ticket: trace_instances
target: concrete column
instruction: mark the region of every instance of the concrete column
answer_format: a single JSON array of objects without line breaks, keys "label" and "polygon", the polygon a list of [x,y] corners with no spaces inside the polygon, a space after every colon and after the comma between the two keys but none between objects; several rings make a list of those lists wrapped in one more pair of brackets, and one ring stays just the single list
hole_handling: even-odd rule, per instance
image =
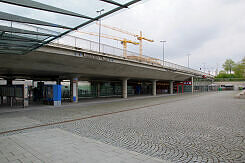
[{"label": "concrete column", "polygon": [[12,79],[7,79],[7,86],[11,86],[12,84]]},{"label": "concrete column", "polygon": [[191,78],[192,82],[192,93],[194,93],[194,77]]},{"label": "concrete column", "polygon": [[98,81],[97,86],[97,97],[100,97],[100,83]]},{"label": "concrete column", "polygon": [[156,89],[156,80],[153,80],[152,83],[152,95],[155,96],[156,96],[156,92],[157,94]]},{"label": "concrete column", "polygon": [[29,106],[28,92],[28,86],[26,81],[24,82],[23,91],[23,106],[24,108]]},{"label": "concrete column", "polygon": [[57,85],[61,85],[62,80],[58,79],[56,81]]},{"label": "concrete column", "polygon": [[0,96],[0,104],[3,104],[3,96]]},{"label": "concrete column", "polygon": [[122,96],[123,98],[127,98],[127,79],[123,79],[122,84],[123,85],[122,88]]},{"label": "concrete column", "polygon": [[[6,97],[7,103],[7,104],[11,106],[12,108],[13,104],[13,97],[6,96],[8,97]],[[12,86],[12,79],[7,79],[7,86]]]},{"label": "concrete column", "polygon": [[173,85],[174,81],[170,81],[170,94],[173,94],[173,90],[174,86]]},{"label": "concrete column", "polygon": [[74,79],[70,80],[70,90],[71,102],[78,102],[78,78],[72,78]]}]

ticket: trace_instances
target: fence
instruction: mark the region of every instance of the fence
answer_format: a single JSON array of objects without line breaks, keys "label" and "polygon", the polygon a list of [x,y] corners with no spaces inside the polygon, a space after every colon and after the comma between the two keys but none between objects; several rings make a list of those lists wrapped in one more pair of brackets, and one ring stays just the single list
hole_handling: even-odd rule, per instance
[{"label": "fence", "polygon": [[245,78],[215,78],[215,82],[220,82],[233,81],[245,81]]}]

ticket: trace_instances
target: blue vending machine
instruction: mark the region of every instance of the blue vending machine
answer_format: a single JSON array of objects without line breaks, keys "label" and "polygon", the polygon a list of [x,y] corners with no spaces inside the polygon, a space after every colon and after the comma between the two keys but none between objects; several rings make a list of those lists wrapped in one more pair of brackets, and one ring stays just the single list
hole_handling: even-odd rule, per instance
[{"label": "blue vending machine", "polygon": [[61,90],[62,86],[60,85],[53,85],[53,103],[55,107],[57,106],[61,106]]}]

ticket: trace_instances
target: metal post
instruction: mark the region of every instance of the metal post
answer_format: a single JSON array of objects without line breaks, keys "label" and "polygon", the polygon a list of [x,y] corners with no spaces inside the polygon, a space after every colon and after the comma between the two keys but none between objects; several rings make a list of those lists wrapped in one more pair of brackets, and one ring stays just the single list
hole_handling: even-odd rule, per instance
[{"label": "metal post", "polygon": [[192,95],[194,92],[194,77],[190,78],[192,79]]},{"label": "metal post", "polygon": [[100,48],[101,36],[101,18],[99,21],[99,51],[100,53]]},{"label": "metal post", "polygon": [[76,36],[75,38],[75,48],[76,46]]},{"label": "metal post", "polygon": [[[100,53],[100,49],[101,35],[101,19],[99,19],[99,51]],[[101,13],[105,10],[103,9],[102,9],[95,12],[99,13],[99,16],[101,16]]]},{"label": "metal post", "polygon": [[161,41],[159,42],[163,43],[163,67],[164,65],[164,56],[165,58],[164,53],[164,46],[165,44],[164,43],[168,41]]},{"label": "metal post", "polygon": [[188,69],[189,67],[189,56],[192,54],[187,54],[188,60]]}]

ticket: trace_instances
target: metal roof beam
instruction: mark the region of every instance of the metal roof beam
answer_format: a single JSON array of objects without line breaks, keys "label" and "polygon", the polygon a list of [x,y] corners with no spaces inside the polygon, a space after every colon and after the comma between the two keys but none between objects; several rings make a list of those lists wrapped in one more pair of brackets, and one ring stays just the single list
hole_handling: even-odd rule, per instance
[{"label": "metal roof beam", "polygon": [[6,40],[11,41],[15,41],[26,42],[37,43],[41,43],[44,41],[38,40],[36,40],[32,39],[34,40],[28,39],[20,39],[16,38],[2,37],[0,35],[0,39],[3,40],[4,40],[8,41]]},{"label": "metal roof beam", "polygon": [[123,8],[128,8],[128,6],[123,5],[117,2],[110,0],[99,0],[101,1],[115,5]]},{"label": "metal roof beam", "polygon": [[26,50],[27,48],[26,47],[16,46],[8,46],[0,45],[0,50]]},{"label": "metal roof beam", "polygon": [[9,52],[12,53],[16,53],[21,54],[23,52],[19,50],[0,50],[0,53],[4,54],[2,53],[8,54]]},{"label": "metal roof beam", "polygon": [[2,40],[0,40],[0,44],[3,45],[13,45],[26,47],[30,47],[37,44],[38,43],[29,43],[16,41]]},{"label": "metal roof beam", "polygon": [[49,34],[45,33],[38,32],[26,30],[21,29],[17,28],[16,28],[5,26],[0,25],[0,31],[5,32],[18,33],[25,34],[36,35],[45,36],[56,37],[56,35]]},{"label": "metal roof beam", "polygon": [[24,17],[16,15],[3,12],[0,11],[0,20],[10,21],[24,23],[32,24],[37,25],[47,26],[51,27],[60,28],[67,29],[71,29],[71,27],[69,27],[57,24],[47,22],[34,19]]},{"label": "metal roof beam", "polygon": [[5,40],[21,41],[23,40],[25,41],[36,42],[40,42],[40,43],[44,41],[44,40],[49,37],[47,37],[44,39],[40,39],[40,37],[33,38],[27,37],[22,36],[11,33],[12,34],[6,33],[4,33],[1,37],[0,35],[0,39]]},{"label": "metal roof beam", "polygon": [[[99,20],[99,19],[109,15],[122,9],[122,7],[116,7],[116,8],[109,11],[101,15],[96,17],[94,20],[90,20],[75,27],[74,28],[67,31],[61,34],[56,37],[49,40],[44,43],[45,44],[47,44],[52,41],[65,35],[71,32],[87,25],[95,21],[95,20]],[[125,6],[129,6],[141,1],[143,0],[133,0],[125,4],[123,5]],[[40,47],[44,45],[41,45],[32,50],[36,50],[35,49]]]},{"label": "metal roof beam", "polygon": [[65,15],[73,16],[87,19],[92,19],[90,20],[95,19],[84,15],[82,15],[77,13],[62,9],[48,5],[34,1],[30,0],[0,0],[0,2],[6,3],[19,6],[35,9],[51,12]]}]

